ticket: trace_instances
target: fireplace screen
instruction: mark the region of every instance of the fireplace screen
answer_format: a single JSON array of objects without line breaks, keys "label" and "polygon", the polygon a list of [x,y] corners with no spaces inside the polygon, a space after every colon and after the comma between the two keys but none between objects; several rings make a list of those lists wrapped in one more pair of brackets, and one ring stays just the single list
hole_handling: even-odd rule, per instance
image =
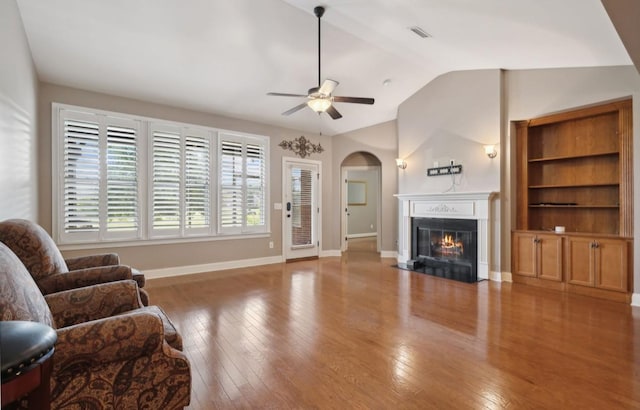
[{"label": "fireplace screen", "polygon": [[426,273],[467,282],[477,282],[477,220],[434,218],[413,218],[412,255],[414,262],[414,269]]}]

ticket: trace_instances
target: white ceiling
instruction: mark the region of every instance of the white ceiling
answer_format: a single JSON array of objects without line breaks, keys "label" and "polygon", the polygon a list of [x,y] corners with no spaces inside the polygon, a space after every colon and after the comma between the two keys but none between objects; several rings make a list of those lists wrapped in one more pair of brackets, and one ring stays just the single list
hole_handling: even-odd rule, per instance
[{"label": "white ceiling", "polygon": [[[397,106],[437,76],[450,71],[476,69],[513,69],[629,65],[631,61],[599,0],[324,0],[321,4],[327,9],[322,21],[322,77],[340,81],[334,95],[376,98],[375,106],[336,103],[336,108],[345,116],[337,121],[305,109],[285,118],[282,112],[304,101],[300,98],[266,96],[269,91],[302,94],[317,83],[317,18],[312,14],[318,0],[17,0],[38,74],[43,81],[111,94],[203,111],[305,131],[334,135],[397,118]],[[407,29],[418,25],[433,36],[422,40]],[[388,86],[382,85],[385,79],[392,80]]]}]

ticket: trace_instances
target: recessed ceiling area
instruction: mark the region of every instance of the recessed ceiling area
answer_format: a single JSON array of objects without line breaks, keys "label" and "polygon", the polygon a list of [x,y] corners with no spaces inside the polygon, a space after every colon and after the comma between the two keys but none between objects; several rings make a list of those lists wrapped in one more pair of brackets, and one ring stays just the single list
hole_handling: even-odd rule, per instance
[{"label": "recessed ceiling area", "polygon": [[[600,0],[483,0],[326,0],[321,4],[327,8],[322,20],[322,77],[340,81],[339,95],[374,97],[374,106],[335,103],[342,116],[338,121],[306,109],[286,117],[280,113],[304,101],[298,98],[268,97],[270,91],[305,94],[310,87],[317,86],[317,20],[312,10],[319,3],[308,0],[117,0],[103,1],[69,0],[45,1],[17,0],[38,75],[41,81],[207,112],[309,132],[334,135],[395,119],[398,105],[436,77],[449,71],[481,69],[522,69],[627,65],[632,64]],[[418,26],[431,36],[422,39],[409,29]]]}]

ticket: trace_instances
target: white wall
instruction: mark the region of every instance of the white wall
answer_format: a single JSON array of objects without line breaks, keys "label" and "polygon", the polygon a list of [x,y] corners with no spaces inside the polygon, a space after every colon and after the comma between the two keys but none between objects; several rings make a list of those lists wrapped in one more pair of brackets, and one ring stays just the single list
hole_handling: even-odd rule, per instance
[{"label": "white wall", "polygon": [[341,243],[341,219],[342,215],[340,185],[340,170],[342,165],[359,165],[354,163],[343,163],[352,153],[365,152],[373,155],[380,161],[381,197],[381,221],[378,231],[380,235],[380,244],[382,256],[392,257],[397,250],[397,202],[393,195],[397,193],[397,175],[398,169],[395,164],[395,159],[397,155],[397,134],[396,121],[390,121],[332,137],[332,167],[335,171],[333,176],[334,198],[331,222],[331,231],[334,250],[339,250]]},{"label": "white wall", "polygon": [[[501,107],[501,70],[477,70],[446,73],[432,81],[399,106],[398,115],[398,155],[406,160],[407,168],[399,174],[399,193],[438,193],[453,189],[459,192],[482,191],[498,191],[500,184],[499,162],[500,152],[497,159],[491,160],[484,154],[483,144],[496,144],[500,141],[501,129],[500,111]],[[463,173],[455,178],[455,188],[451,176],[426,177],[427,169],[433,167],[436,161],[441,166],[447,165],[451,159],[463,165]]]},{"label": "white wall", "polygon": [[37,79],[21,18],[15,0],[1,0],[0,5],[0,220],[11,218],[22,218],[37,221],[37,135],[36,131]]}]

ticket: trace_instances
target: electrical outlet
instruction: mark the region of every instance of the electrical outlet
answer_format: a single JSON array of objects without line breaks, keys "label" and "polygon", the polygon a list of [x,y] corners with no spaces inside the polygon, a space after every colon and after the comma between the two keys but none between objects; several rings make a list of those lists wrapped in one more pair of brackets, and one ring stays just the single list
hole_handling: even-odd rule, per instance
[{"label": "electrical outlet", "polygon": [[371,231],[372,229],[373,231],[374,226],[372,223],[370,226]]},{"label": "electrical outlet", "polygon": [[269,248],[272,249],[274,248],[274,243],[273,241],[269,241]]}]

